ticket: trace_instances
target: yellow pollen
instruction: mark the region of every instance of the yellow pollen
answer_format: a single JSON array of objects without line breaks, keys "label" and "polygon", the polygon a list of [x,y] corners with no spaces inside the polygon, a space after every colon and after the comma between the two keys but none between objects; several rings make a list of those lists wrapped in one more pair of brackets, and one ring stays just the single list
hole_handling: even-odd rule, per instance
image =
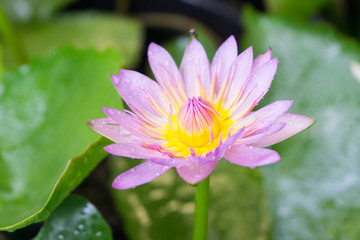
[{"label": "yellow pollen", "polygon": [[179,139],[181,141],[190,147],[196,147],[203,146],[209,144],[214,141],[214,136],[218,135],[220,128],[220,116],[210,103],[200,97],[196,98],[194,97],[188,99],[186,103],[182,106],[178,112],[177,117],[177,130],[176,132]]},{"label": "yellow pollen", "polygon": [[171,108],[169,115],[169,122],[162,131],[163,135],[162,136],[165,141],[162,145],[162,148],[176,157],[181,158],[185,158],[193,154],[198,155],[205,155],[216,148],[221,142],[225,141],[228,135],[229,131],[232,127],[233,121],[229,116],[228,110],[224,109],[222,104],[213,104],[207,100],[205,100],[201,97],[195,97],[187,99],[186,103],[179,108]]}]

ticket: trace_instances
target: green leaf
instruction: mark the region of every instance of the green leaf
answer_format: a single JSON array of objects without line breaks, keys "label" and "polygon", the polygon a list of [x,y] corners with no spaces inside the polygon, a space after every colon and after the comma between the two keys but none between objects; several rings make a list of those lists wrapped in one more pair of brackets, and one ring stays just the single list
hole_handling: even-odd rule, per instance
[{"label": "green leaf", "polygon": [[[170,239],[175,240],[191,239],[193,221],[195,188],[189,185],[179,177],[177,172],[173,169],[160,177],[146,184],[133,189],[119,191],[113,189],[113,195],[119,212],[124,219],[124,226],[131,240],[145,240],[149,239],[164,240]],[[262,190],[262,183],[260,171],[232,165],[221,159],[210,179],[210,188],[209,231],[209,240],[219,239],[223,240],[244,239],[263,239],[268,235],[270,223],[265,196]],[[179,65],[186,46],[189,41],[189,37],[180,37],[163,44],[171,54]],[[114,177],[141,162],[133,159],[118,158],[111,161],[111,167]],[[199,39],[204,45],[210,58],[215,54],[216,44],[204,30],[198,27]]]},{"label": "green leaf", "polygon": [[77,1],[77,0],[28,0],[0,0],[0,3],[6,12],[7,15],[12,21],[17,22],[41,21],[45,21],[52,17],[54,13],[71,3]]},{"label": "green leaf", "polygon": [[76,195],[72,195],[67,198],[50,216],[41,229],[38,235],[33,240],[65,239],[68,240],[88,240],[92,239],[107,240],[112,240],[111,231],[109,226],[95,207],[83,197]]},{"label": "green leaf", "polygon": [[100,106],[121,107],[121,102],[111,82],[110,73],[117,73],[120,59],[116,52],[110,51],[99,53],[93,50],[82,51],[71,48],[65,48],[52,54],[45,58],[36,60],[5,74],[0,89],[0,124],[1,128],[0,141],[0,230],[6,230],[11,231],[45,219],[48,215],[89,173],[103,158],[107,154],[101,149],[110,141],[101,139],[89,146],[93,142],[97,139],[98,135],[89,130],[86,124],[87,120],[103,116]]},{"label": "green leaf", "polygon": [[331,2],[330,0],[300,0],[302,1],[294,0],[265,0],[265,4],[269,12],[277,14],[285,15],[289,17],[303,18],[303,19],[307,18],[316,13],[320,10],[325,6]]},{"label": "green leaf", "polygon": [[[39,56],[43,56],[47,54],[52,50],[65,45],[72,45],[78,48],[83,49],[91,47],[101,51],[111,48],[117,51],[125,60],[124,67],[133,66],[137,61],[142,50],[143,30],[141,24],[137,21],[129,18],[117,16],[112,14],[90,12],[88,13],[74,13],[63,15],[52,20],[42,23],[33,23],[25,25],[17,25],[16,30],[19,36],[22,40],[26,51],[29,57]],[[14,65],[13,60],[8,52],[6,59],[7,66]]]},{"label": "green leaf", "polygon": [[341,35],[328,26],[293,23],[287,19],[264,16],[251,11],[247,11],[245,15],[246,37],[245,46],[254,45],[256,52],[263,52],[271,45],[274,58],[278,56],[279,62],[278,72],[265,102],[281,99],[295,99],[294,104],[290,110],[292,112],[317,117],[317,122],[311,129],[275,146],[282,157],[282,162],[266,168],[264,180],[269,197],[273,220],[273,239],[360,239],[360,225],[358,219],[360,212],[360,204],[359,200],[360,192],[359,184],[360,154],[359,142],[360,136],[360,83],[350,72],[350,62],[360,62],[360,47],[358,43]]}]

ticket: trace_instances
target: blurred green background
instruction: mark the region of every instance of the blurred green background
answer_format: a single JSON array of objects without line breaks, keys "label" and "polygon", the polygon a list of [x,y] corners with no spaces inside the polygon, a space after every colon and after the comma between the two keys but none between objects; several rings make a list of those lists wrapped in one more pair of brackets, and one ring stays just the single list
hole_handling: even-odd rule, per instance
[{"label": "blurred green background", "polygon": [[103,0],[0,0],[0,56],[0,240],[92,239],[156,240],[191,239],[194,204],[194,188],[186,184],[173,170],[151,182],[133,189],[119,191],[111,188],[112,178],[141,162],[107,155],[102,149],[109,141],[90,131],[86,124],[86,120],[104,117],[100,106],[123,108],[122,102],[111,82],[110,73],[117,74],[120,68],[133,69],[151,76],[146,57],[146,48],[151,41],[166,47],[179,65],[184,50],[189,41],[188,30],[194,27],[211,60],[219,44],[232,34],[237,38],[240,51],[252,45],[256,56],[271,47],[273,56],[279,59],[278,71],[269,92],[260,104],[265,105],[275,100],[286,99],[295,100],[290,112],[316,117],[317,121],[312,128],[272,147],[283,157],[279,163],[255,169],[244,168],[220,161],[211,178],[208,240],[215,240],[311,240],[360,239],[360,81],[360,2],[353,0],[265,0],[261,1],[179,0]]}]

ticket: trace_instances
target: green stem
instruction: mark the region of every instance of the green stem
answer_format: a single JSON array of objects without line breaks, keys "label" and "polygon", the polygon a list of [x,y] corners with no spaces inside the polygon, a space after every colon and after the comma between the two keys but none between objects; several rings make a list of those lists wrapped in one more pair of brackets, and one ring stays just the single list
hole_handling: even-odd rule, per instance
[{"label": "green stem", "polygon": [[205,179],[196,186],[195,205],[194,223],[193,236],[193,240],[206,240],[207,236],[208,215],[209,195],[209,187],[210,177],[208,177]]},{"label": "green stem", "polygon": [[1,5],[0,6],[0,33],[4,41],[8,46],[11,51],[13,56],[17,63],[22,64],[26,62],[27,62],[27,57],[24,50],[23,46],[20,41],[20,40],[13,29],[4,12]]}]

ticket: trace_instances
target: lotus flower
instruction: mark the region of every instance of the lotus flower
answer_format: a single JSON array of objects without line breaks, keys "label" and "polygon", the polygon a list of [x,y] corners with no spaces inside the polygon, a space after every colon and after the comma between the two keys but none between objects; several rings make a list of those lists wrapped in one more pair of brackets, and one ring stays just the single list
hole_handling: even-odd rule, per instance
[{"label": "lotus flower", "polygon": [[271,59],[271,49],[253,60],[252,46],[237,56],[237,46],[235,38],[231,35],[219,48],[210,64],[203,47],[194,37],[186,49],[179,70],[169,53],[159,45],[151,43],[148,49],[148,60],[157,82],[137,72],[129,70],[120,70],[119,75],[112,75],[112,81],[118,92],[133,112],[108,108],[102,108],[107,117],[88,121],[90,128],[115,142],[103,149],[114,155],[148,160],[121,174],[113,181],[113,188],[126,189],[146,183],[158,177],[173,167],[184,180],[191,184],[199,183],[213,171],[220,159],[224,158],[234,164],[252,168],[277,162],[281,158],[276,151],[263,148],[281,141],[309,127],[314,123],[314,119],[310,117],[286,113],[294,101],[288,100],[276,101],[256,111],[252,111],[268,90],[276,72],[278,62],[277,58]]}]

